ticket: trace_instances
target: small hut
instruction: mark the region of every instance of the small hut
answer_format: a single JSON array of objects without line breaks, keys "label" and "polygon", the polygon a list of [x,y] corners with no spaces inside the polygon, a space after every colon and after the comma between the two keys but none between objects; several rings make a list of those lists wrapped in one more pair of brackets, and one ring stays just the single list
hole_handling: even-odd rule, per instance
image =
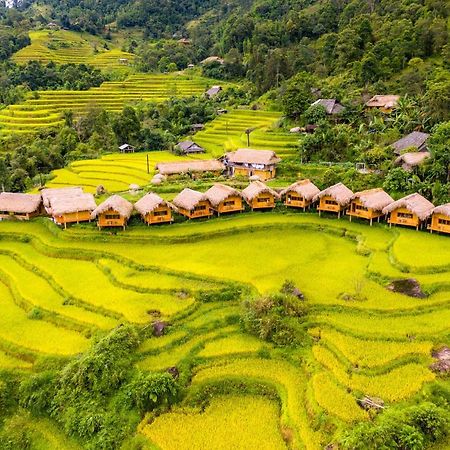
[{"label": "small hut", "polygon": [[428,228],[431,232],[436,231],[450,234],[450,203],[448,203],[437,207],[433,209],[431,219],[431,223]]},{"label": "small hut", "polygon": [[113,195],[97,207],[91,214],[91,219],[97,219],[97,224],[100,229],[104,227],[121,227],[125,229],[128,221],[131,216],[133,209],[133,205],[123,198],[117,195]]},{"label": "small hut", "polygon": [[422,132],[417,131],[413,131],[407,135],[392,144],[395,154],[400,155],[409,148],[416,148],[420,152],[427,151],[427,141],[429,137],[429,134]]},{"label": "small hut", "polygon": [[51,214],[56,224],[63,225],[67,229],[67,224],[74,223],[87,222],[91,220],[91,215],[97,206],[93,195],[88,193],[82,193],[82,194],[71,196],[70,195],[57,197],[54,198],[51,203]]},{"label": "small hut", "polygon": [[335,99],[319,99],[317,100],[311,104],[312,108],[314,106],[321,106],[324,108],[327,115],[333,116],[341,114],[345,111],[345,107],[341,104]]},{"label": "small hut", "polygon": [[321,191],[308,179],[304,179],[306,180],[297,181],[281,192],[281,195],[284,199],[284,203],[287,207],[296,208],[303,208],[304,212],[309,205],[310,207],[314,197]]},{"label": "small hut", "polygon": [[193,133],[204,130],[205,126],[205,125],[201,123],[191,124],[191,129]]},{"label": "small hut", "polygon": [[209,217],[213,215],[213,210],[211,204],[206,195],[200,192],[187,188],[185,188],[182,192],[177,195],[173,201],[173,203],[178,210],[179,213],[190,219],[205,217]]},{"label": "small hut", "polygon": [[278,193],[276,192],[261,181],[254,181],[246,188],[242,191],[242,195],[245,200],[252,210],[257,209],[272,209],[275,207],[276,201],[279,197]]},{"label": "small hut", "polygon": [[372,227],[373,219],[379,220],[384,215],[382,211],[383,209],[394,201],[390,195],[380,188],[376,188],[355,193],[352,198],[347,213],[350,217],[350,222],[354,216],[355,217],[369,220]]},{"label": "small hut", "polygon": [[122,153],[134,153],[135,151],[135,147],[127,143],[125,143],[119,146],[119,151]]},{"label": "small hut", "polygon": [[244,208],[242,200],[242,196],[239,191],[229,186],[221,184],[214,184],[205,194],[213,208],[219,215],[222,213],[238,212],[242,212]]},{"label": "small hut", "polygon": [[173,206],[168,202],[163,199],[157,195],[153,193],[148,193],[142,198],[134,205],[135,209],[139,212],[144,222],[148,225],[159,223],[169,223],[173,222],[172,210]]},{"label": "small hut", "polygon": [[210,99],[214,98],[215,97],[222,91],[222,87],[218,85],[212,87],[206,91],[205,95]]},{"label": "small hut", "polygon": [[319,205],[317,209],[320,216],[322,211],[329,212],[338,213],[338,219],[348,206],[353,195],[353,192],[342,183],[338,183],[320,192],[314,197],[313,201],[319,201]]},{"label": "small hut", "polygon": [[205,149],[199,145],[192,141],[188,140],[184,141],[182,141],[178,143],[175,147],[180,153],[184,154],[188,154],[205,153]]},{"label": "small hut", "polygon": [[389,214],[389,222],[390,226],[395,225],[402,225],[414,227],[418,230],[422,225],[431,215],[434,209],[434,205],[421,195],[417,193],[413,193],[400,199],[383,208],[383,214]]},{"label": "small hut", "polygon": [[277,165],[281,160],[274,151],[268,150],[261,150],[247,149],[243,148],[226,154],[223,159],[225,165],[230,176],[241,176],[250,177],[255,175],[260,177],[264,181],[275,177]]},{"label": "small hut", "polygon": [[404,170],[410,172],[416,167],[424,163],[426,159],[430,157],[430,154],[427,150],[422,152],[408,152],[404,153],[397,158],[396,157],[395,164],[400,165]]},{"label": "small hut", "polygon": [[191,174],[192,176],[210,173],[216,176],[221,175],[225,168],[223,162],[216,160],[194,160],[190,161],[166,162],[157,163],[156,168],[161,176],[170,177]]},{"label": "small hut", "polygon": [[0,194],[0,219],[13,218],[20,220],[28,220],[39,215],[42,209],[42,198],[40,194],[32,194],[14,193],[4,192]]},{"label": "small hut", "polygon": [[396,107],[400,98],[400,95],[375,95],[365,104],[368,109],[377,109],[385,113],[389,113],[393,111]]}]

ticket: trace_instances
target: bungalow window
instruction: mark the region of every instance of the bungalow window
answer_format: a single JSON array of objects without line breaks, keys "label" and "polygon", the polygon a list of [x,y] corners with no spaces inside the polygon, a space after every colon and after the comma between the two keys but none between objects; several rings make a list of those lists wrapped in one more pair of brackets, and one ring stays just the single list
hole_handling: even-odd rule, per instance
[{"label": "bungalow window", "polygon": [[288,198],[289,201],[299,201],[299,202],[303,201],[303,198],[301,196],[293,195],[289,195]]},{"label": "bungalow window", "polygon": [[337,202],[333,200],[327,199],[325,200],[325,204],[329,205],[333,205],[336,206],[337,204]]},{"label": "bungalow window", "polygon": [[269,203],[271,199],[268,197],[258,197],[257,202],[260,203]]},{"label": "bungalow window", "polygon": [[450,219],[438,219],[438,223],[441,225],[450,226]]},{"label": "bungalow window", "polygon": [[223,205],[226,206],[233,206],[235,205],[235,201],[233,200],[227,200],[229,201],[224,201]]},{"label": "bungalow window", "polygon": [[368,211],[368,208],[362,205],[356,204],[354,204],[354,209],[358,211]]},{"label": "bungalow window", "polygon": [[199,206],[195,206],[194,211],[202,211],[206,210],[206,205],[197,205]]},{"label": "bungalow window", "polygon": [[120,219],[120,214],[106,214],[105,217],[106,220],[115,220]]},{"label": "bungalow window", "polygon": [[406,213],[400,212],[397,214],[399,218],[409,219],[413,219],[414,215],[410,213]]},{"label": "bungalow window", "polygon": [[156,211],[152,214],[156,217],[163,216],[167,215],[167,211],[163,210],[159,210],[161,211]]}]

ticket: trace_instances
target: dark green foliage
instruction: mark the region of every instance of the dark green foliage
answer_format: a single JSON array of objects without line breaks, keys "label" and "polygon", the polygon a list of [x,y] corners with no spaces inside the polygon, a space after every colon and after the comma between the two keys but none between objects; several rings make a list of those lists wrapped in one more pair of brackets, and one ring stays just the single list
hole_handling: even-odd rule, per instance
[{"label": "dark green foliage", "polygon": [[307,315],[308,308],[304,301],[300,300],[290,293],[279,293],[248,300],[243,303],[242,323],[246,331],[259,337],[264,340],[270,341],[280,346],[293,345],[304,345],[307,340],[307,336],[302,325]]},{"label": "dark green foliage", "polygon": [[197,295],[198,300],[204,302],[229,301],[236,301],[241,297],[242,293],[242,289],[237,286],[232,286],[219,290],[200,290]]},{"label": "dark green foliage", "polygon": [[42,415],[46,414],[50,411],[53,399],[56,392],[56,382],[57,378],[55,372],[42,372],[24,380],[20,385],[19,392],[20,406],[28,410],[33,414],[38,415]]}]

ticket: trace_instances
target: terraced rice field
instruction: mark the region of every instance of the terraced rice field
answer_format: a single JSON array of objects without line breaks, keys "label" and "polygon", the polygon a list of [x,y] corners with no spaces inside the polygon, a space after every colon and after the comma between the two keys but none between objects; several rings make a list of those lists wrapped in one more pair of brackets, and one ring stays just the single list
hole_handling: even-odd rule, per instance
[{"label": "terraced rice field", "polygon": [[28,133],[35,132],[41,129],[60,125],[63,121],[62,116],[63,111],[71,110],[76,114],[82,114],[92,108],[101,108],[113,112],[120,112],[125,105],[143,101],[161,102],[171,97],[188,97],[194,95],[199,95],[218,82],[203,77],[180,74],[167,74],[163,75],[149,74],[141,74],[139,75],[132,75],[124,81],[116,82],[105,82],[99,87],[92,88],[86,91],[70,91],[66,90],[50,91],[36,91],[35,97],[31,96],[23,103],[12,105],[0,111],[0,135],[8,135],[14,133]]},{"label": "terraced rice field", "polygon": [[207,125],[203,131],[197,133],[193,139],[205,148],[215,157],[223,155],[225,152],[248,147],[246,129],[253,129],[250,135],[250,147],[257,149],[267,149],[276,151],[280,157],[290,156],[296,153],[296,149],[298,146],[298,135],[292,134],[277,128],[277,124],[281,117],[281,113],[258,110],[239,110],[231,110],[228,114],[223,114]]},{"label": "terraced rice field", "polygon": [[[257,213],[153,228],[135,227],[117,235],[102,234],[93,228],[73,227],[63,233],[45,218],[28,223],[0,222],[0,272],[0,369],[32,370],[38,355],[72,355],[87,347],[95,331],[108,329],[123,321],[145,324],[160,316],[172,325],[162,338],[152,337],[142,344],[136,363],[142,370],[163,370],[175,364],[182,373],[188,365],[193,371],[192,380],[187,381],[187,397],[179,406],[155,419],[146,416],[138,431],[161,449],[218,447],[210,442],[229,442],[224,448],[253,449],[256,441],[261,448],[303,448],[316,450],[333,441],[333,435],[356,421],[368,420],[368,415],[357,404],[356,399],[365,394],[382,398],[388,406],[409,398],[436,377],[430,370],[432,348],[447,341],[450,328],[450,272],[450,238],[407,230],[320,217],[307,213]],[[245,334],[239,326],[239,300],[203,302],[199,291],[216,292],[231,286],[242,288],[244,297],[278,290],[285,279],[291,279],[302,291],[310,307],[309,333],[313,339],[313,346],[293,351],[289,360],[272,345]],[[384,286],[390,279],[415,277],[430,296],[420,300],[389,291]],[[200,410],[192,401],[199,392],[213,392],[218,380],[237,384],[241,394],[222,392]],[[359,300],[344,300],[357,292]],[[258,409],[257,421],[249,411]]]},{"label": "terraced rice field", "polygon": [[[124,59],[128,60],[128,64],[132,64],[134,59],[134,54],[122,51],[109,42],[85,33],[77,33],[72,31],[62,30],[41,30],[28,32],[32,43],[15,53],[12,58],[17,64],[23,64],[33,60],[39,61],[43,63],[52,62],[59,64],[66,64],[71,63],[92,65],[100,69],[115,69],[128,70],[128,65],[121,64],[120,59]],[[103,48],[106,43],[108,49]]]}]

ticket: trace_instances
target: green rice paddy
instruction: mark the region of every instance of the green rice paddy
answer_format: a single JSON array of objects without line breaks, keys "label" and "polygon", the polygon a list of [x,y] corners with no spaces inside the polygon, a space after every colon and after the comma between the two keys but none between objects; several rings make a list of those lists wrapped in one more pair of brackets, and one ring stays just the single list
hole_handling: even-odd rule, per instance
[{"label": "green rice paddy", "polygon": [[[183,223],[157,228],[134,227],[118,235],[101,234],[93,227],[73,227],[63,233],[45,218],[28,223],[0,222],[0,307],[0,369],[33,370],[36,359],[46,355],[72,356],[88,347],[92,335],[126,321],[141,324],[151,323],[157,317],[170,323],[169,331],[161,338],[152,337],[142,344],[137,364],[142,370],[157,371],[173,366],[192,365],[194,375],[188,386],[186,400],[170,412],[156,418],[146,417],[138,430],[159,448],[203,448],[213,442],[227,443],[224,448],[252,449],[252,439],[261,439],[261,448],[323,448],[332,438],[325,430],[342,430],[357,421],[369,419],[356,400],[363,395],[380,397],[389,405],[408,399],[436,377],[430,370],[432,348],[446,342],[450,327],[449,286],[450,241],[447,237],[378,225],[370,227],[365,224],[300,213],[276,213],[246,214],[195,223]],[[285,279],[291,279],[302,290],[311,309],[309,332],[315,343],[285,359],[275,347],[243,333],[239,325],[240,306],[237,300],[202,302],[199,292],[215,292],[228,286],[241,286],[249,295],[277,291]],[[223,393],[199,410],[190,403],[189,392],[200,392],[223,380],[236,380],[248,386],[265,386],[275,394],[266,397]],[[384,289],[391,278],[418,278],[429,293],[426,299],[416,299]],[[233,423],[240,423],[241,439],[237,442]],[[256,408],[260,413],[257,421],[247,412]],[[324,420],[328,426],[319,429],[315,424]],[[344,300],[350,297],[357,293],[358,300]],[[433,249],[433,257],[424,250]]]}]

